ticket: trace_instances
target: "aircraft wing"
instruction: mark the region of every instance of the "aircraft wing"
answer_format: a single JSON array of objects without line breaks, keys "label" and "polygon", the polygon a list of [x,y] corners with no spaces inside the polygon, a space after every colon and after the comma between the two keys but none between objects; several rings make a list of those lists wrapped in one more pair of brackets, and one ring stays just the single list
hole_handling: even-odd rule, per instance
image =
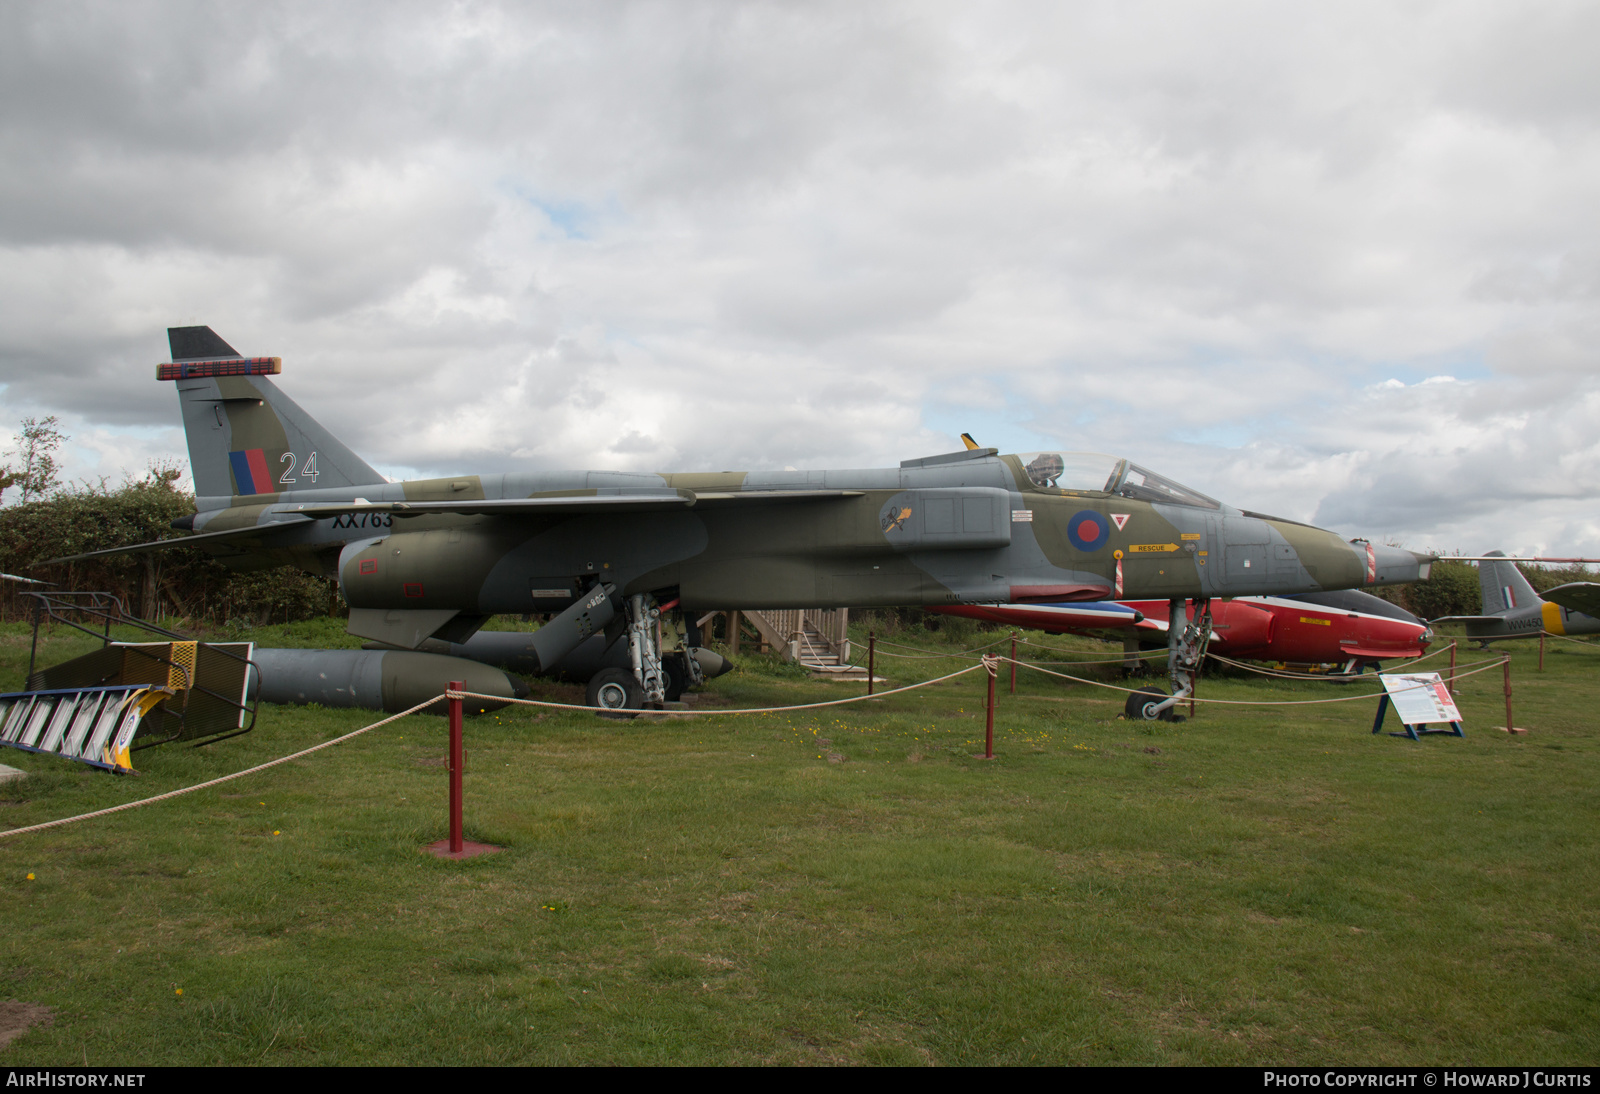
[{"label": "aircraft wing", "polygon": [[1430,626],[1442,623],[1464,623],[1469,624],[1502,623],[1506,621],[1506,616],[1488,615],[1481,615],[1471,616],[1464,615],[1460,616],[1449,616],[1433,618],[1427,621]]},{"label": "aircraft wing", "polygon": [[590,514],[604,512],[655,512],[694,507],[711,508],[738,505],[756,505],[862,496],[863,490],[785,490],[703,493],[680,491],[619,495],[597,495],[431,502],[341,502],[301,505],[281,513],[283,519],[237,529],[184,536],[61,557],[38,563],[44,565],[183,547],[232,544],[255,546],[263,537],[284,529],[310,525],[314,520],[359,513],[383,513],[401,517],[441,514],[515,516],[544,516]]},{"label": "aircraft wing", "polygon": [[620,495],[565,496],[428,502],[338,502],[297,505],[291,512],[315,519],[360,513],[384,513],[402,517],[438,514],[514,516],[547,516],[589,514],[604,512],[655,512],[681,509],[755,505],[863,496],[864,490],[784,490],[701,493],[682,490]]},{"label": "aircraft wing", "polygon": [[1544,599],[1572,611],[1600,618],[1600,584],[1585,582],[1574,582],[1555,587],[1541,595]]},{"label": "aircraft wing", "polygon": [[141,553],[177,547],[201,546],[211,543],[221,543],[231,541],[247,541],[252,537],[258,538],[286,528],[310,525],[309,519],[296,518],[224,531],[183,536],[138,544],[100,550],[46,560],[37,565],[66,563],[99,557]]}]

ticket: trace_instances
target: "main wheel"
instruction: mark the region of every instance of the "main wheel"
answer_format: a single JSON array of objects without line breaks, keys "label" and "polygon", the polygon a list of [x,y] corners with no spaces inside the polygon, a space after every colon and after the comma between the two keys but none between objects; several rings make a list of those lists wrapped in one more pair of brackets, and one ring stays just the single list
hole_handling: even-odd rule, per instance
[{"label": "main wheel", "polygon": [[1150,721],[1155,720],[1171,721],[1173,718],[1172,707],[1157,712],[1155,707],[1168,698],[1167,692],[1158,687],[1150,686],[1141,688],[1129,694],[1125,706],[1125,716],[1130,720]]},{"label": "main wheel", "polygon": [[670,702],[679,700],[689,683],[689,677],[685,654],[681,652],[667,653],[662,658],[662,668],[665,700]]},{"label": "main wheel", "polygon": [[641,707],[644,699],[643,689],[631,671],[617,667],[610,667],[598,671],[589,681],[586,694],[588,704],[601,709],[604,717],[623,718],[632,718]]}]

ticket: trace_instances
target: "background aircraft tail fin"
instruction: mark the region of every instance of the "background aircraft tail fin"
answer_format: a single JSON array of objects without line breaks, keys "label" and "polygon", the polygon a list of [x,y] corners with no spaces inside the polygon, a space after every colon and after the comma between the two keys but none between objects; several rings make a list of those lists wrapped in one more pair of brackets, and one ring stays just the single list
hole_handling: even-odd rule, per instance
[{"label": "background aircraft tail fin", "polygon": [[[1511,610],[1536,606],[1543,602],[1512,560],[1479,561],[1479,570],[1484,616],[1502,615]],[[1503,551],[1488,552],[1488,556],[1503,556]]]},{"label": "background aircraft tail fin", "polygon": [[280,371],[278,358],[244,358],[207,326],[168,328],[172,364],[158,367],[158,378],[176,381],[197,497],[276,494],[281,491],[380,484],[388,481],[277,388],[267,376]]}]

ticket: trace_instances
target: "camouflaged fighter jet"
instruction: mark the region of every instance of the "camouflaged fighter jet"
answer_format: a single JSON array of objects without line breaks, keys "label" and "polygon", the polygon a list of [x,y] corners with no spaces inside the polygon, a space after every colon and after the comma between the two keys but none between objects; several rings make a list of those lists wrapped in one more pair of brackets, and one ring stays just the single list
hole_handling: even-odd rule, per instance
[{"label": "camouflaged fighter jet", "polygon": [[[631,670],[604,669],[590,681],[591,703],[618,709],[659,703],[664,695],[657,618],[676,606],[693,616],[710,610],[1160,598],[1172,601],[1348,588],[1425,579],[1432,558],[1233,508],[1123,459],[1089,452],[1002,455],[967,439],[968,449],[872,470],[680,473],[585,471],[473,475],[390,483],[314,420],[267,378],[281,371],[280,358],[244,358],[206,326],[169,329],[172,362],[157,367],[157,378],[176,385],[189,446],[198,513],[179,522],[192,537],[115,549],[129,552],[192,545],[239,569],[291,565],[337,577],[350,611],[350,633],[411,650],[431,639],[464,643],[493,613],[556,613],[534,636],[538,662],[550,667],[596,632],[629,636]],[[1203,609],[1193,626],[1172,629],[1174,688],[1212,629]]]}]

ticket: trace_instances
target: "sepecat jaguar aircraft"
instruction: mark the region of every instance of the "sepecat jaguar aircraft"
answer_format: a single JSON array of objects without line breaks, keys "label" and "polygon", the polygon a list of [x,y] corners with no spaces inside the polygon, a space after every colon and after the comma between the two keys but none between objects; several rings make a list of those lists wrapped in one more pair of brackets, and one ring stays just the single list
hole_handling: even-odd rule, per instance
[{"label": "sepecat jaguar aircraft", "polygon": [[[904,461],[897,469],[678,473],[591,471],[509,473],[389,482],[306,413],[267,377],[281,372],[280,358],[242,356],[206,326],[169,329],[172,362],[157,366],[157,379],[175,383],[188,441],[198,512],[177,522],[192,535],[93,554],[194,547],[240,569],[290,565],[336,577],[350,609],[350,633],[411,650],[431,639],[463,643],[494,613],[554,613],[533,636],[534,661],[551,667],[596,632],[628,636],[631,670],[604,669],[590,681],[591,703],[617,709],[659,704],[664,694],[658,619],[677,606],[688,619],[710,610],[1130,599],[1195,600],[1201,617],[1209,598],[1318,591],[1425,579],[1432,557],[1335,535],[1319,528],[1236,509],[1117,456],[1070,452],[1004,455],[966,439],[967,450]],[[1208,618],[1172,632],[1175,688],[1185,661],[1210,631]],[[698,634],[684,634],[686,651],[700,646]]]}]

